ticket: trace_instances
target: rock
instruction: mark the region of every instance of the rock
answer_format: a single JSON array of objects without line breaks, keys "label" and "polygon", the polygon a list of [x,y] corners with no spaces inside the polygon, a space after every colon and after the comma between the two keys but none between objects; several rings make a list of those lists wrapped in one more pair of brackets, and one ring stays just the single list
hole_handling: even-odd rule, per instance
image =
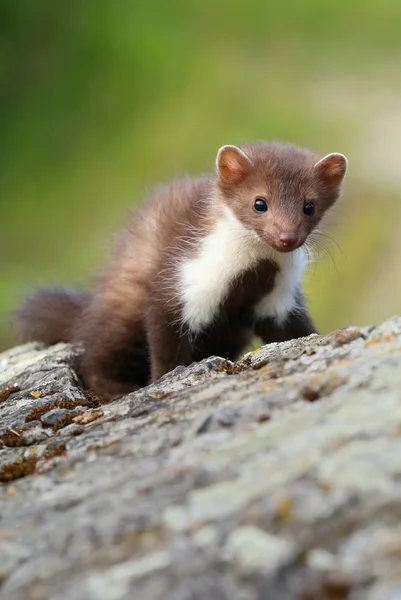
[{"label": "rock", "polygon": [[228,599],[317,600],[372,600],[399,598],[401,586],[400,556],[401,540],[401,318],[393,318],[377,327],[347,329],[333,334],[268,345],[247,354],[235,364],[218,357],[177,369],[146,388],[109,404],[83,389],[74,368],[80,351],[62,343],[52,348],[30,343],[0,355],[0,599],[47,598],[62,600],[127,600],[133,597],[152,600]]},{"label": "rock", "polygon": [[87,410],[80,414],[73,417],[73,422],[78,424],[82,424],[84,425],[96,420],[96,419],[100,418],[104,414],[102,410],[98,409],[90,409],[92,410]]},{"label": "rock", "polygon": [[293,545],[285,540],[281,537],[272,535],[263,531],[256,527],[250,525],[236,528],[233,532],[228,535],[224,551],[226,559],[236,564],[237,568],[246,572],[259,571],[263,574],[266,574],[288,562],[293,558]]},{"label": "rock", "polygon": [[76,414],[72,411],[67,409],[55,408],[43,414],[40,420],[41,420],[42,424],[55,430],[61,429],[63,427],[71,423],[76,416]]}]

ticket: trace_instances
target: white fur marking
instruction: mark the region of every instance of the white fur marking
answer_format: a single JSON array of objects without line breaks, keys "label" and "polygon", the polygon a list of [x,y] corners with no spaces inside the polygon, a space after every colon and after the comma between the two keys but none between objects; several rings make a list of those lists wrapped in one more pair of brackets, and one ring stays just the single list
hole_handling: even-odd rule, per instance
[{"label": "white fur marking", "polygon": [[230,284],[241,272],[256,265],[259,260],[270,259],[278,263],[280,271],[277,275],[273,291],[258,304],[256,310],[257,316],[274,316],[280,323],[295,304],[294,295],[302,277],[302,272],[306,262],[302,248],[290,254],[281,254],[262,242],[254,231],[246,228],[235,216],[229,208],[225,207],[225,215],[217,221],[211,233],[202,240],[198,254],[194,258],[183,260],[180,266],[181,298],[183,305],[183,320],[193,332],[198,332],[204,327],[211,323],[228,293]]},{"label": "white fur marking", "polygon": [[296,292],[300,287],[304,270],[307,264],[306,253],[302,247],[289,254],[284,254],[279,264],[280,269],[276,276],[273,290],[267,295],[259,301],[255,308],[255,316],[260,318],[267,317],[271,317],[275,319],[280,326],[284,323],[288,315],[296,306]]}]

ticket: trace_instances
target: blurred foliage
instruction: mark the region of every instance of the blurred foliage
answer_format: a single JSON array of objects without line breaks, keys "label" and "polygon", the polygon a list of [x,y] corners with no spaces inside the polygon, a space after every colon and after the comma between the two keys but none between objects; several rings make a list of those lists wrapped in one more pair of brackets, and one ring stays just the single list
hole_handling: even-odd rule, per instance
[{"label": "blurred foliage", "polygon": [[128,205],[137,203],[156,181],[212,169],[217,148],[224,143],[280,138],[325,152],[342,151],[350,158],[350,170],[343,201],[333,212],[326,229],[341,248],[331,245],[332,258],[322,255],[308,275],[307,290],[312,312],[321,330],[377,321],[401,309],[401,282],[398,273],[401,243],[397,241],[401,218],[400,202],[401,180],[395,159],[401,126],[398,116],[401,45],[399,30],[401,7],[399,0],[331,2],[319,0],[228,1],[92,0],[59,3],[49,0],[2,0],[0,7],[0,348],[12,343],[8,314],[23,293],[36,283],[90,283],[90,275],[103,261],[114,230],[125,222]]}]

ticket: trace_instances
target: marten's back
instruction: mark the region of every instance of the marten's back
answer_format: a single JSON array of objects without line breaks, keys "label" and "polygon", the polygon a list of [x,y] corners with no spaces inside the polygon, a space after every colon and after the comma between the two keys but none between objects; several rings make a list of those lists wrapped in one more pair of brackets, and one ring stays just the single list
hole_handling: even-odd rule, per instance
[{"label": "marten's back", "polygon": [[137,258],[154,262],[157,269],[159,262],[158,258],[166,252],[177,250],[176,245],[183,241],[179,248],[185,253],[185,242],[201,233],[207,225],[212,188],[212,180],[206,177],[194,178],[187,178],[174,181],[169,185],[158,187],[145,201],[142,207],[135,211],[127,231],[128,239],[124,238],[125,243],[132,244]]},{"label": "marten's back", "polygon": [[167,254],[191,251],[187,239],[200,231],[207,219],[207,207],[210,197],[211,181],[205,177],[197,179],[186,178],[158,188],[155,192],[149,195],[141,207],[134,211],[127,227],[118,235],[109,261],[97,279],[93,293],[84,292],[58,287],[52,289],[40,288],[36,290],[25,299],[15,315],[16,328],[21,340],[36,340],[51,344],[63,341],[67,342],[80,339],[82,330],[86,329],[85,322],[89,317],[90,312],[96,313],[98,304],[110,306],[109,314],[111,323],[114,307],[126,299],[128,306],[134,296],[138,307],[146,304],[154,278],[162,267]]}]

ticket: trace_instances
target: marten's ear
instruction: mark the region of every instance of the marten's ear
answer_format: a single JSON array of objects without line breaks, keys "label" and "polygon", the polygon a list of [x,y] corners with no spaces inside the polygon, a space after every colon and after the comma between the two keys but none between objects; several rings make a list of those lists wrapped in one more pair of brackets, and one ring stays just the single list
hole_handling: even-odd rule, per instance
[{"label": "marten's ear", "polygon": [[322,179],[329,185],[335,187],[339,187],[341,184],[347,172],[347,160],[345,156],[339,153],[331,153],[320,160],[316,163],[314,168],[319,172]]},{"label": "marten's ear", "polygon": [[225,184],[233,184],[241,182],[249,172],[252,166],[252,162],[246,154],[242,150],[235,146],[231,145],[225,145],[219,149],[216,160],[216,166],[219,182]]}]

